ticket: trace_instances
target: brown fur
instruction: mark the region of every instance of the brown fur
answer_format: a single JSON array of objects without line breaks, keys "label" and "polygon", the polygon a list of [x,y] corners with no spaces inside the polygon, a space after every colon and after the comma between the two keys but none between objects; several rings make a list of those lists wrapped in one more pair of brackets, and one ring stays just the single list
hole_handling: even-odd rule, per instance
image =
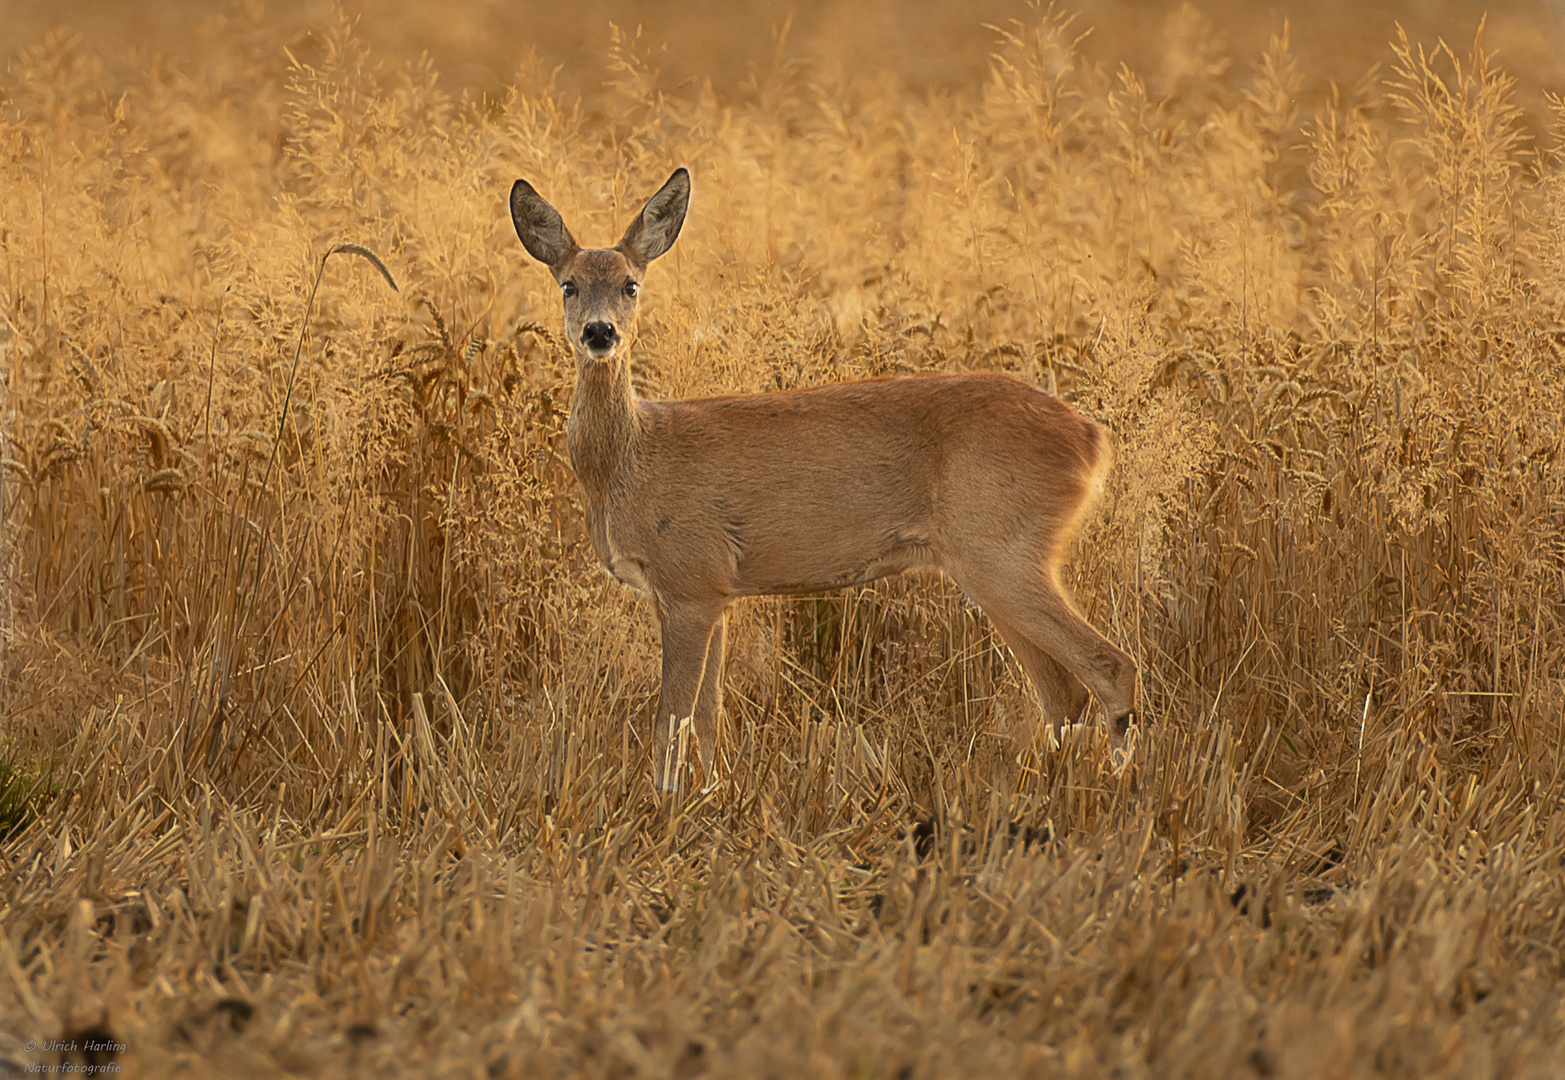
[{"label": "brown fur", "polygon": [[1104,705],[1116,740],[1130,721],[1136,702],[1136,664],[1082,619],[1059,582],[1058,568],[1084,512],[1100,489],[1110,456],[1105,430],[1034,386],[998,374],[958,374],[879,379],[782,392],[673,401],[641,401],[632,392],[628,357],[636,290],[646,265],[674,243],[688,203],[688,174],[680,169],[647,205],[614,249],[581,250],[550,205],[522,180],[512,190],[513,221],[528,251],[548,265],[565,293],[566,328],[578,358],[578,380],[568,439],[597,555],[618,579],[652,596],[663,638],[662,689],[652,736],[655,777],[660,786],[677,787],[673,733],[688,718],[705,769],[712,770],[721,694],[725,609],[738,597],[812,592],[856,585],[913,569],[936,568],[951,576],[987,613],[1020,661],[1054,721],[1080,717],[1089,688]]}]

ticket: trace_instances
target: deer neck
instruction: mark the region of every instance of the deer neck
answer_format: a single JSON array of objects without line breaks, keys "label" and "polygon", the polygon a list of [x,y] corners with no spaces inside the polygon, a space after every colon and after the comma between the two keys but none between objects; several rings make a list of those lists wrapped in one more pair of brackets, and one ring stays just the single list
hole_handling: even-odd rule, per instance
[{"label": "deer neck", "polygon": [[576,390],[568,426],[568,447],[573,467],[590,503],[601,506],[617,475],[629,466],[640,434],[640,419],[631,385],[628,358],[622,356],[609,363],[586,361],[579,363]]}]

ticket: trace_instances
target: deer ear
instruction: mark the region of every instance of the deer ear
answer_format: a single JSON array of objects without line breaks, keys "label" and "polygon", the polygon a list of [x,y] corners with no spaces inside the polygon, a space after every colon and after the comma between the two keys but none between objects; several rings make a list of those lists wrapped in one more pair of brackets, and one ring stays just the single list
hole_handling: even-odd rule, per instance
[{"label": "deer ear", "polygon": [[690,178],[687,169],[681,167],[675,171],[661,189],[652,197],[630,225],[617,247],[632,263],[643,266],[666,252],[678,237],[687,212],[690,194]]},{"label": "deer ear", "polygon": [[513,186],[509,201],[513,224],[518,236],[529,254],[552,270],[557,269],[579,248],[559,214],[527,181],[518,179]]}]

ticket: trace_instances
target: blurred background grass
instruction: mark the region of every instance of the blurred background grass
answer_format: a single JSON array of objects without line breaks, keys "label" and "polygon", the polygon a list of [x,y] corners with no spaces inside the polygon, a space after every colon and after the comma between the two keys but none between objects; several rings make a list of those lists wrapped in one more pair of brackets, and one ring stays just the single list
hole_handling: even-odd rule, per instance
[{"label": "blurred background grass", "polygon": [[[985,26],[1027,16],[1026,6],[1011,0],[831,0],[653,3],[583,0],[568,5],[480,0],[433,4],[393,2],[340,5],[379,61],[397,62],[428,53],[451,90],[494,91],[511,84],[522,54],[531,50],[562,69],[561,87],[573,93],[593,93],[605,78],[609,22],[665,49],[659,64],[671,86],[688,79],[709,80],[722,95],[741,96],[754,68],[772,52],[775,32],[787,25],[794,53],[825,70],[892,72],[913,92],[950,92],[983,80],[996,42]],[[1312,95],[1330,80],[1351,86],[1382,60],[1399,24],[1413,41],[1468,41],[1482,17],[1488,18],[1488,44],[1502,55],[1507,70],[1535,73],[1520,90],[1530,106],[1542,91],[1565,89],[1559,58],[1565,21],[1559,5],[1541,0],[1502,0],[1482,5],[1456,0],[1322,0],[1304,7],[1278,3],[1218,3],[1198,5],[1216,30],[1214,45],[1231,58],[1254,56],[1290,20],[1293,48]],[[11,50],[66,25],[120,77],[139,71],[154,55],[189,72],[199,71],[216,35],[233,22],[259,30],[258,48],[279,64],[277,45],[299,48],[338,7],[324,0],[226,5],[179,0],[161,4],[126,4],[89,0],[37,3],[5,0],[0,9]],[[1112,68],[1122,63],[1147,75],[1163,60],[1169,4],[1092,0],[1068,8],[1092,34],[1081,47],[1083,56]]]}]

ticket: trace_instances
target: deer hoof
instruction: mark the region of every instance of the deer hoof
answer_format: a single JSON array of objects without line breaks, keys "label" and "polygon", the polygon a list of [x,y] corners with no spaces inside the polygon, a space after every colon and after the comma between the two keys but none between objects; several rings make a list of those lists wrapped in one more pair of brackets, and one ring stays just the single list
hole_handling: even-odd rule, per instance
[{"label": "deer hoof", "polygon": [[1051,751],[1057,751],[1066,745],[1081,746],[1091,742],[1093,733],[1092,725],[1081,723],[1073,723],[1057,726],[1051,726],[1047,729],[1048,747]]}]

